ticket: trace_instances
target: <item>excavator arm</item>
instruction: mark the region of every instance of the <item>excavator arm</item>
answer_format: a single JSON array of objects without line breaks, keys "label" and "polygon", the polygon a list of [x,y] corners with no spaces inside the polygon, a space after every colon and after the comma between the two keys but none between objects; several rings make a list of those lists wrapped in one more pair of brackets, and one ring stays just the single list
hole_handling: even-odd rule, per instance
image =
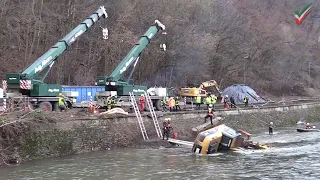
[{"label": "excavator arm", "polygon": [[[78,37],[79,37],[85,32],[96,22],[102,17],[107,18],[108,16],[104,7],[102,6],[89,17],[81,23],[62,39],[58,41],[55,45],[28,67],[21,73],[8,73],[6,78],[8,84],[8,88],[23,88],[19,86],[20,80],[27,80],[37,84],[42,84],[44,80],[51,68],[53,64],[57,59],[61,55],[66,51],[71,44],[75,42]],[[40,79],[36,79],[45,69],[48,71],[44,73]],[[33,87],[31,85],[30,89]]]},{"label": "excavator arm", "polygon": [[126,56],[108,77],[104,76],[100,76],[97,78],[96,85],[102,86],[109,85],[109,84],[114,86],[119,85],[125,84],[129,84],[129,81],[133,73],[134,69],[134,68],[132,70],[128,79],[126,80],[121,80],[124,74],[133,63],[134,63],[134,67],[135,67],[139,59],[140,55],[142,52],[151,41],[151,40],[156,34],[158,32],[161,30],[165,30],[165,27],[160,21],[156,20],[154,24],[149,28],[145,34],[141,36],[139,40]]},{"label": "excavator arm", "polygon": [[218,86],[217,82],[214,80],[208,80],[210,81],[202,82],[199,88],[200,89],[204,89],[202,88],[214,86],[219,93],[221,93],[221,91]]}]

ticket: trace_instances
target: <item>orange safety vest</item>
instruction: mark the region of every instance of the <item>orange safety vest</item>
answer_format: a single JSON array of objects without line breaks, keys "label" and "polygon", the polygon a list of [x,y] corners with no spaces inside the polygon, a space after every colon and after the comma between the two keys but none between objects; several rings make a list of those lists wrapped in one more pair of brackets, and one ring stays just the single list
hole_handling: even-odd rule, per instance
[{"label": "orange safety vest", "polygon": [[170,107],[174,107],[175,105],[175,100],[172,98],[171,97],[168,101],[169,108]]}]

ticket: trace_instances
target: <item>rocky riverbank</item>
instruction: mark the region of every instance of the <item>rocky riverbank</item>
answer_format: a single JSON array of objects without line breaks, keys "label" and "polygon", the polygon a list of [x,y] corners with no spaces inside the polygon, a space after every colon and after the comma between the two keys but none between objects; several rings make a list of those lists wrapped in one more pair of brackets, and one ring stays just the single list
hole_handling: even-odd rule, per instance
[{"label": "rocky riverbank", "polygon": [[[135,115],[107,116],[92,116],[94,115],[79,112],[75,113],[51,113],[39,112],[25,113],[21,112],[15,115],[16,122],[10,123],[1,127],[2,138],[1,144],[2,158],[4,163],[18,162],[44,158],[62,156],[81,153],[119,148],[155,148],[161,146],[168,147],[172,146],[168,142],[161,140],[156,136],[156,132],[151,118],[146,113],[142,115],[150,141],[143,141]],[[223,117],[223,123],[235,129],[244,129],[252,133],[268,128],[268,124],[271,120],[278,127],[292,125],[301,119],[310,122],[320,121],[320,103],[310,103],[297,106],[287,106],[264,109],[241,109],[215,112],[215,115]],[[161,124],[165,117],[171,117],[174,131],[178,133],[178,139],[184,140],[193,141],[196,135],[192,132],[192,128],[197,126],[203,124],[206,111],[190,111],[186,112],[166,113],[158,113],[158,119]],[[1,116],[3,121],[7,121],[5,116]]]}]

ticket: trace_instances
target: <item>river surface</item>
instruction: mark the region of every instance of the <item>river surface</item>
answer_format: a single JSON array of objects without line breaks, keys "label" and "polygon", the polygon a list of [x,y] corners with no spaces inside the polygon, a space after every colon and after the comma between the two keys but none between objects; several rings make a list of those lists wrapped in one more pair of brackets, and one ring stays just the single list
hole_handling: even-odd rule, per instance
[{"label": "river surface", "polygon": [[246,152],[208,155],[197,155],[190,152],[190,148],[181,146],[176,148],[142,149],[133,149],[113,150],[101,152],[97,152],[65,157],[34,161],[14,167],[3,167],[0,169],[1,179],[89,179],[114,179],[118,180],[135,179],[206,179],[320,179],[320,133],[316,132],[312,133],[299,133],[295,131],[296,127],[281,129],[275,129],[275,135],[268,135],[267,132],[261,132],[254,135],[253,140],[262,143],[269,143],[274,147],[267,150],[244,151]]}]

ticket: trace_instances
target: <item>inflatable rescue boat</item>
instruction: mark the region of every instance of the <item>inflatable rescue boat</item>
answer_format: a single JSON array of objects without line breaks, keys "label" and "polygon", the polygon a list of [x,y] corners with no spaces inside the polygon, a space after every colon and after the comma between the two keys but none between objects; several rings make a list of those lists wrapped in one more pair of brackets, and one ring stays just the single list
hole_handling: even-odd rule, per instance
[{"label": "inflatable rescue boat", "polygon": [[298,127],[297,132],[320,132],[320,129],[307,129],[299,128]]}]

